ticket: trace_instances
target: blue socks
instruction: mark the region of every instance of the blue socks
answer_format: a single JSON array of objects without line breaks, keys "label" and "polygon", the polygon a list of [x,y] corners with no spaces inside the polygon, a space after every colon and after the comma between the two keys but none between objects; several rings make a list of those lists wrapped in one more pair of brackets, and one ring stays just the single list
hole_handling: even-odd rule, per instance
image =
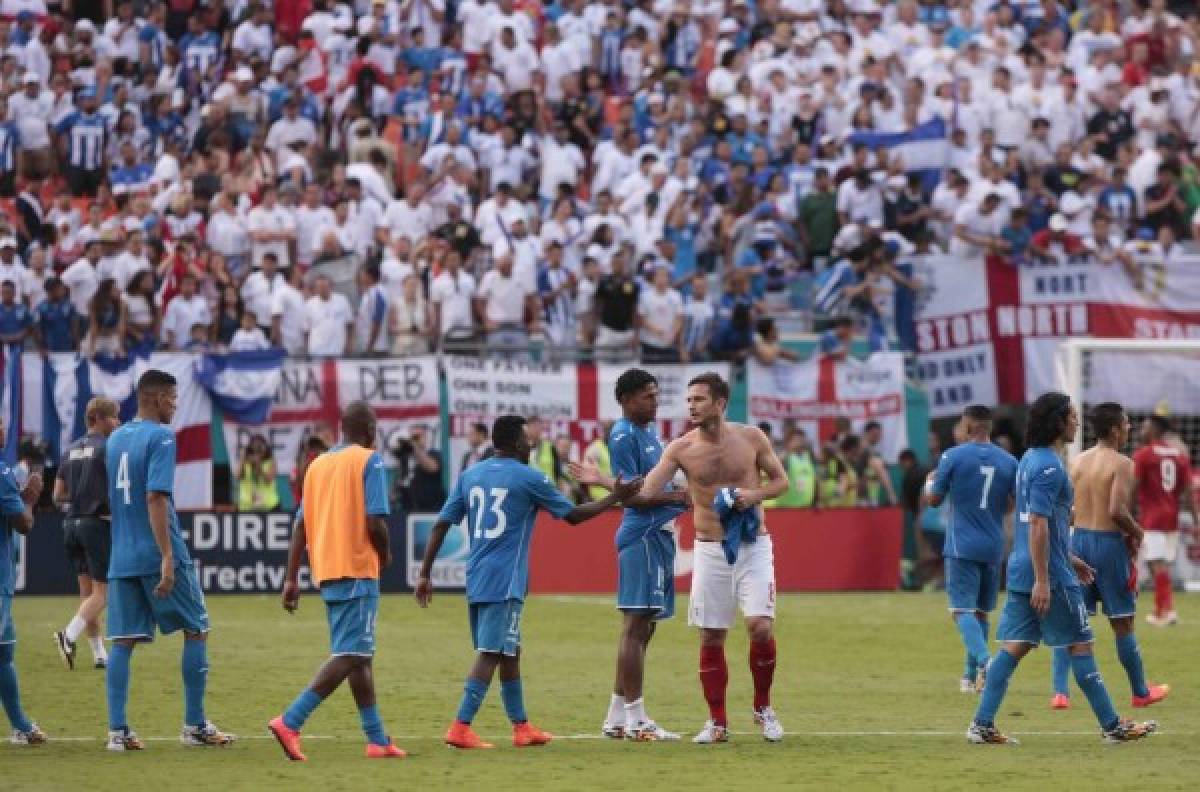
[{"label": "blue socks", "polygon": [[129,728],[126,713],[130,674],[130,667],[133,647],[115,641],[110,651],[106,673],[106,688],[110,730],[115,731]]},{"label": "blue socks", "polygon": [[501,695],[506,713],[512,723],[517,724],[527,722],[527,718],[523,698],[523,691],[521,678],[501,682]]},{"label": "blue socks", "polygon": [[14,660],[15,656],[15,645],[12,643],[0,644],[0,701],[13,728],[20,731],[27,731],[33,726],[22,708]]},{"label": "blue socks", "polygon": [[1071,665],[1069,652],[1066,647],[1057,647],[1052,650],[1052,682],[1054,694],[1069,695],[1069,670]]},{"label": "blue socks", "polygon": [[383,724],[376,705],[372,705],[368,707],[359,708],[360,723],[369,743],[382,746],[388,745],[389,741],[384,729]]},{"label": "blue socks", "polygon": [[464,686],[464,692],[456,718],[460,723],[470,724],[481,706],[489,687],[489,682],[476,679],[472,677],[468,677]]},{"label": "blue socks", "polygon": [[1116,636],[1116,645],[1119,658],[1127,673],[1133,694],[1140,697],[1149,695],[1140,650],[1135,636],[1132,632],[1123,636]]},{"label": "blue socks", "polygon": [[310,688],[306,688],[292,703],[285,711],[282,716],[283,723],[290,729],[299,731],[315,709],[322,703],[323,698]]},{"label": "blue socks", "polygon": [[1102,679],[1092,654],[1085,655],[1070,655],[1070,662],[1077,683],[1087,698],[1101,726],[1106,730],[1112,728],[1119,719]]},{"label": "blue socks", "polygon": [[993,725],[996,713],[1005,696],[1010,679],[1019,662],[1006,649],[1000,649],[990,662],[984,691],[974,718],[975,723],[985,726]]},{"label": "blue socks", "polygon": [[185,697],[185,724],[189,726],[199,726],[205,724],[204,701],[208,669],[206,640],[193,640],[185,638],[182,655],[182,675]]},{"label": "blue socks", "polygon": [[[955,614],[955,621],[968,654],[974,661],[974,666],[986,665],[988,658],[988,651],[986,637],[982,625],[973,612]],[[968,660],[968,672],[971,670],[971,662]],[[968,676],[974,678],[974,673],[968,673]]]}]

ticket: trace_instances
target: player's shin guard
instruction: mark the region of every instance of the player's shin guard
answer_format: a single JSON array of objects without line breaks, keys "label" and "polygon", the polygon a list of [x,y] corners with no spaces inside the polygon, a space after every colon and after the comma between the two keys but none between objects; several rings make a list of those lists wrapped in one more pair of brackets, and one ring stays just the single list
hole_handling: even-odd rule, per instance
[{"label": "player's shin guard", "polygon": [[975,723],[986,726],[993,725],[996,713],[1005,696],[1010,679],[1019,662],[1006,649],[1002,649],[991,659],[988,669],[986,684],[974,718]]},{"label": "player's shin guard", "polygon": [[299,731],[315,709],[324,701],[321,696],[310,688],[306,688],[283,713],[282,719],[286,727],[294,731]]},{"label": "player's shin guard", "polygon": [[770,705],[770,693],[776,666],[776,640],[772,638],[764,642],[751,642],[749,652],[749,663],[754,685],[754,709],[759,710]]},{"label": "player's shin guard", "polygon": [[110,730],[115,731],[129,728],[126,713],[130,675],[130,670],[133,647],[119,642],[114,642],[106,671],[106,689]]},{"label": "player's shin guard", "polygon": [[184,638],[181,667],[185,698],[185,724],[191,726],[201,726],[205,724],[204,702],[208,672],[207,647],[207,640],[193,640]]},{"label": "player's shin guard", "polygon": [[1170,572],[1164,568],[1154,574],[1155,608],[1155,616],[1163,617],[1173,609],[1173,593]]},{"label": "player's shin guard", "polygon": [[514,725],[527,722],[528,718],[526,713],[523,696],[523,688],[521,678],[501,681],[501,697],[507,716]]},{"label": "player's shin guard", "polygon": [[976,668],[987,663],[988,659],[988,650],[985,636],[980,622],[973,612],[960,612],[955,615],[955,622],[967,651],[975,661]]},{"label": "player's shin guard", "polygon": [[1057,647],[1052,650],[1052,676],[1053,694],[1069,696],[1069,686],[1070,656],[1066,647]]},{"label": "player's shin guard", "polygon": [[362,729],[369,743],[382,746],[388,745],[390,741],[386,733],[376,705],[372,705],[368,707],[362,707],[358,709]]},{"label": "player's shin guard", "polygon": [[15,644],[11,643],[0,644],[0,700],[13,729],[24,732],[30,731],[32,724],[24,712],[21,703],[15,663]]},{"label": "player's shin guard", "polygon": [[1118,656],[1128,676],[1133,696],[1144,697],[1149,695],[1139,646],[1135,634],[1131,633],[1116,637],[1116,645]]},{"label": "player's shin guard", "polygon": [[1093,654],[1083,655],[1071,654],[1070,661],[1076,682],[1085,695],[1102,728],[1110,729],[1120,720],[1099,672]]},{"label": "player's shin guard", "polygon": [[717,725],[726,726],[727,721],[725,696],[728,679],[728,670],[723,646],[701,646],[699,675],[705,698],[710,710],[710,717]]},{"label": "player's shin guard", "polygon": [[472,677],[468,677],[464,686],[464,691],[456,719],[461,723],[470,724],[473,720],[487,694],[489,683]]}]

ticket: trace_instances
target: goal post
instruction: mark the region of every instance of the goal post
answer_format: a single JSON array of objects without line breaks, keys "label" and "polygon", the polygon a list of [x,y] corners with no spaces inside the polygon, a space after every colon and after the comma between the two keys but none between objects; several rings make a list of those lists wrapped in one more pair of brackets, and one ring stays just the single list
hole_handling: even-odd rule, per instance
[{"label": "goal post", "polygon": [[1124,405],[1131,416],[1140,417],[1156,412],[1168,416],[1194,456],[1200,446],[1200,340],[1111,339],[1075,338],[1061,343],[1057,364],[1059,384],[1079,410],[1083,429],[1078,433],[1070,449],[1072,455],[1082,450],[1086,433],[1091,431],[1086,425],[1087,407],[1103,401],[1117,401]]}]

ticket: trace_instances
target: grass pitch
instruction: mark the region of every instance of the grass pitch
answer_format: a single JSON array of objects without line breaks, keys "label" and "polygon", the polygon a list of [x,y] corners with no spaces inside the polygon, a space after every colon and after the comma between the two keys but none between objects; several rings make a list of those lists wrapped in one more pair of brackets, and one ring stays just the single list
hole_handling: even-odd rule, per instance
[{"label": "grass pitch", "polygon": [[1149,710],[1131,710],[1127,683],[1106,624],[1096,624],[1098,662],[1122,714],[1158,718],[1163,733],[1139,744],[1105,747],[1083,696],[1074,687],[1071,711],[1049,712],[1049,656],[1043,649],[1028,656],[1015,676],[997,725],[1022,737],[1020,747],[969,746],[962,736],[978,699],[957,692],[963,654],[941,595],[898,594],[788,595],[779,602],[775,706],[789,734],[781,744],[765,744],[752,728],[745,634],[731,636],[729,710],[735,736],[729,745],[695,746],[688,741],[707,716],[696,676],[697,638],[680,617],[661,625],[650,649],[646,685],[648,710],[661,724],[686,736],[680,744],[626,744],[597,738],[611,686],[618,618],[608,598],[538,597],[527,603],[523,628],[525,691],[532,722],[563,737],[545,748],[514,750],[494,682],[476,728],[498,744],[493,751],[462,753],[444,747],[439,739],[452,718],[471,657],[463,599],[443,594],[424,612],[408,596],[386,596],[380,610],[376,677],[381,711],[389,731],[411,756],[403,761],[367,762],[349,690],[339,690],[306,724],[307,764],[287,763],[264,727],[303,687],[328,651],[323,605],[307,594],[297,615],[287,616],[272,597],[214,597],[209,600],[212,623],[208,717],[241,738],[229,749],[186,749],[177,742],[182,713],[178,636],[135,651],[129,717],[139,735],[153,738],[142,753],[123,755],[104,752],[105,716],[103,672],[90,670],[90,652],[80,645],[81,669],[68,673],[61,666],[50,638],[74,609],[68,599],[17,598],[14,609],[18,634],[17,659],[25,707],[53,740],[36,750],[0,744],[0,789],[363,789],[876,788],[968,789],[973,788],[1195,788],[1200,759],[1193,747],[1200,732],[1200,596],[1180,597],[1181,625],[1164,631],[1138,625],[1149,678],[1174,685],[1169,700]]}]

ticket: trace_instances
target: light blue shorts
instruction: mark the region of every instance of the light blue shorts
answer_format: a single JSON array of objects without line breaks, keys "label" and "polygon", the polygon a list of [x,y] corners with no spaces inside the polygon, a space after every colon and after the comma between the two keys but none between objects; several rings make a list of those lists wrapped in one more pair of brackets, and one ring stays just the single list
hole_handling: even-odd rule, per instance
[{"label": "light blue shorts", "polygon": [[375,627],[380,597],[378,579],[349,579],[324,582],[319,589],[325,603],[330,634],[331,651],[333,655],[373,656],[375,649]]},{"label": "light blue shorts", "polygon": [[622,611],[653,613],[656,620],[670,619],[675,613],[674,567],[675,547],[673,534],[659,529],[652,529],[640,540],[618,551],[618,579],[617,608]]},{"label": "light blue shorts", "polygon": [[1093,636],[1082,594],[1077,585],[1064,588],[1052,588],[1048,613],[1043,616],[1039,615],[1030,604],[1030,593],[1010,591],[997,629],[997,640],[1002,642],[1009,641],[1033,644],[1045,643],[1049,647],[1063,647],[1081,643],[1092,643]]},{"label": "light blue shorts", "polygon": [[500,602],[470,603],[468,607],[470,628],[475,651],[481,652],[517,656],[520,648],[520,621],[523,609],[523,601],[516,599],[508,599]]},{"label": "light blue shorts", "polygon": [[946,592],[949,600],[949,607],[952,612],[981,611],[986,613],[994,610],[997,602],[1000,583],[999,564],[951,557],[945,557],[944,563]]},{"label": "light blue shorts", "polygon": [[1095,570],[1095,580],[1082,589],[1085,604],[1090,614],[1095,615],[1098,602],[1102,603],[1104,615],[1111,619],[1135,615],[1137,594],[1136,590],[1131,590],[1131,562],[1121,534],[1115,531],[1097,531],[1075,527],[1071,540],[1072,552]]},{"label": "light blue shorts", "polygon": [[209,621],[204,596],[192,563],[176,564],[174,586],[168,596],[161,598],[153,593],[160,580],[159,575],[119,578],[109,578],[107,628],[107,637],[111,640],[120,639],[153,640],[156,628],[165,635],[181,630],[193,633],[205,633],[209,631]]}]

